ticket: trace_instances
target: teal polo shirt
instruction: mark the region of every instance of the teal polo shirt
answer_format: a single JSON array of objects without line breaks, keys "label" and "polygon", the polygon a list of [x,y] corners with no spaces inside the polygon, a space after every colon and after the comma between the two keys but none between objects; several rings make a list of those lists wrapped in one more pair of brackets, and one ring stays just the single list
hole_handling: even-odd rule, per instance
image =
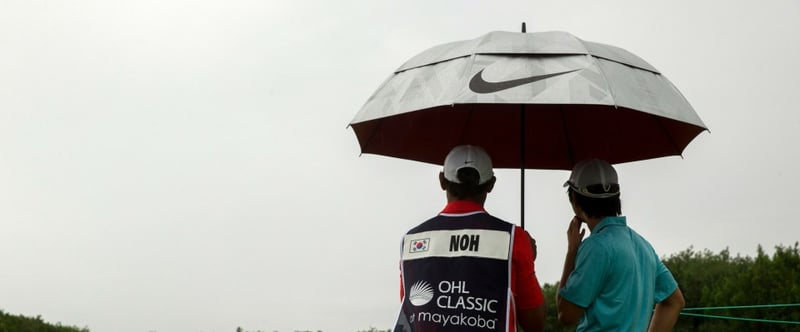
[{"label": "teal polo shirt", "polygon": [[579,247],[574,270],[567,279],[566,287],[561,288],[559,293],[562,298],[585,309],[576,331],[647,331],[654,305],[671,295],[677,288],[677,283],[670,272],[660,259],[650,244],[644,238],[627,226],[625,216],[604,218]]}]

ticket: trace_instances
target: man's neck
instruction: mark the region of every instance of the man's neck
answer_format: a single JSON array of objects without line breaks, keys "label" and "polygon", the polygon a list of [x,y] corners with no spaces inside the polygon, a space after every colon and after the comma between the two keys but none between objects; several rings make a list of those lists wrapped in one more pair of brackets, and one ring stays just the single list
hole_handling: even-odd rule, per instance
[{"label": "man's neck", "polygon": [[604,217],[600,218],[593,217],[589,217],[585,222],[587,225],[590,231],[594,231],[594,228],[601,222]]},{"label": "man's neck", "polygon": [[482,205],[470,200],[456,200],[448,202],[448,203],[441,212],[447,214],[453,214],[470,213],[479,211],[486,212]]},{"label": "man's neck", "polygon": [[448,203],[456,201],[469,201],[474,202],[482,206],[484,205],[486,198],[486,194],[475,196],[463,198],[458,198],[454,196],[452,196],[448,191],[446,196]]}]

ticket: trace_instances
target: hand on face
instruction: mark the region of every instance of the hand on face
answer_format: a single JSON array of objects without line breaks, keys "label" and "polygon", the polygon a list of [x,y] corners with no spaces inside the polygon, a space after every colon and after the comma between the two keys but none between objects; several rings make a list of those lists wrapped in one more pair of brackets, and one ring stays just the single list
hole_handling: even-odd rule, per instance
[{"label": "hand on face", "polygon": [[568,251],[576,251],[580,245],[585,235],[585,229],[581,229],[582,222],[576,215],[570,222],[567,232],[568,246]]},{"label": "hand on face", "polygon": [[537,250],[536,241],[529,233],[529,237],[531,245],[533,257],[534,260],[534,262],[537,256]]}]

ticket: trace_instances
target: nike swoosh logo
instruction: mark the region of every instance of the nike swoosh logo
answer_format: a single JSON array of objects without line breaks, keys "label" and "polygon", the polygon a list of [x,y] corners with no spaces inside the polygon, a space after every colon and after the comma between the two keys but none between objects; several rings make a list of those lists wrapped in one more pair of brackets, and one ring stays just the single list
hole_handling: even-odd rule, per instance
[{"label": "nike swoosh logo", "polygon": [[581,69],[577,69],[563,72],[541,75],[518,79],[496,82],[488,82],[483,79],[482,74],[485,69],[483,69],[475,74],[472,78],[469,84],[469,87],[473,92],[483,94],[492,93],[508,89],[542,80],[580,70]]}]

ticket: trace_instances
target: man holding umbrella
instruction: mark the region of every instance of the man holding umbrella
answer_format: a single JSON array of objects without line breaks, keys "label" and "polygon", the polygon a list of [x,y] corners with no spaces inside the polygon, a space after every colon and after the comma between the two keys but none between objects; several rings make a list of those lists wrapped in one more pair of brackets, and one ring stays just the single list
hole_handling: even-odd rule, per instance
[{"label": "man holding umbrella", "polygon": [[[568,247],[557,298],[558,319],[565,324],[580,322],[576,331],[671,331],[684,305],[684,298],[674,278],[647,241],[626,225],[626,217],[621,216],[620,192],[617,173],[609,163],[595,158],[578,163],[574,168],[567,183],[569,199],[575,214],[567,230]],[[586,231],[581,230],[582,223],[586,223],[591,232],[590,236],[582,241]]]},{"label": "man holding umbrella", "polygon": [[409,231],[403,238],[401,266],[402,308],[394,331],[516,331],[517,323],[527,332],[542,331],[544,327],[545,309],[544,301],[534,268],[535,255],[530,235],[520,227],[489,215],[484,208],[484,203],[496,180],[493,174],[492,162],[485,150],[477,146],[461,145],[452,149],[444,161],[444,168],[439,177],[440,186],[445,191],[448,203],[439,214]]}]

